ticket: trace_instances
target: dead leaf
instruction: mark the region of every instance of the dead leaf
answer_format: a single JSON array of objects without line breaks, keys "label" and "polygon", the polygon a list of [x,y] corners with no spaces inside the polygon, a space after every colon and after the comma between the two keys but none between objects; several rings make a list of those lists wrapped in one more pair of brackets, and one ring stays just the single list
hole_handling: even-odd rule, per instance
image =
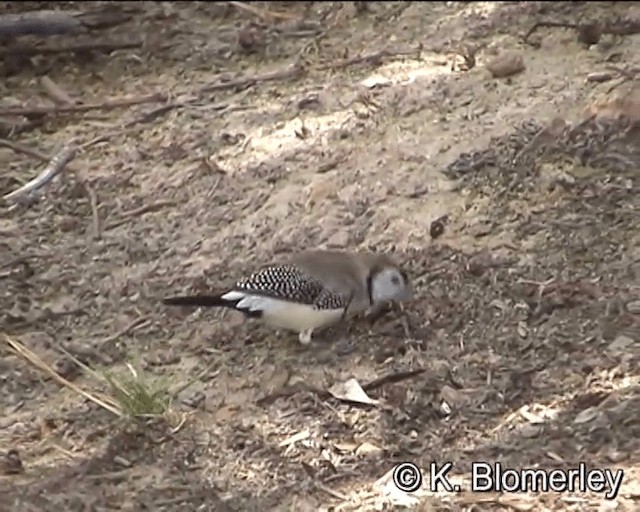
[{"label": "dead leaf", "polygon": [[358,447],[359,446],[355,443],[343,442],[339,442],[337,443],[333,443],[333,447],[338,451],[344,453],[352,453],[356,451]]},{"label": "dead leaf", "polygon": [[466,394],[447,385],[444,385],[440,392],[440,396],[443,401],[449,406],[454,408],[458,408],[462,406],[468,402],[468,398]]},{"label": "dead leaf", "polygon": [[356,449],[355,454],[359,456],[365,456],[373,454],[381,454],[384,450],[380,447],[368,442],[364,442]]},{"label": "dead leaf", "polygon": [[335,399],[346,401],[372,405],[376,405],[380,403],[378,400],[371,399],[364,391],[361,386],[355,378],[352,378],[343,383],[335,383],[328,391]]},{"label": "dead leaf", "polygon": [[574,419],[574,424],[582,424],[593,421],[600,413],[599,407],[590,407],[580,412]]}]

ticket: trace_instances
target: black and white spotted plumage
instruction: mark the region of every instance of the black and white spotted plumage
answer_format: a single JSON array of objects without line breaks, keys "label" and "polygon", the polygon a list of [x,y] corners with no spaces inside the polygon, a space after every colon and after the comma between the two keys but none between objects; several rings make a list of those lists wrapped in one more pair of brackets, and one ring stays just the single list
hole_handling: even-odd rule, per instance
[{"label": "black and white spotted plumage", "polygon": [[309,343],[313,332],[331,325],[357,312],[363,312],[387,300],[407,300],[412,292],[406,276],[390,257],[368,253],[354,254],[335,251],[309,251],[300,253],[281,263],[267,265],[237,282],[225,292],[219,294],[175,297],[164,299],[164,304],[178,306],[224,307],[234,309],[254,318],[259,318],[272,326],[299,332],[301,343]]},{"label": "black and white spotted plumage", "polygon": [[285,264],[265,267],[236,283],[233,289],[250,292],[274,298],[313,306],[320,310],[342,309],[348,306],[349,298],[325,287],[321,281],[309,275],[294,265]]}]

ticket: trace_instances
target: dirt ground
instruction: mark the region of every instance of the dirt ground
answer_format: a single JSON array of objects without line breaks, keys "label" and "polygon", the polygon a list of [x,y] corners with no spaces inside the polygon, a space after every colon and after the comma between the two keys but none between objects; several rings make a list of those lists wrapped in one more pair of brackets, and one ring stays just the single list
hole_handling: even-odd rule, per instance
[{"label": "dirt ground", "polygon": [[[568,28],[540,28],[526,45],[521,38],[536,20],[640,19],[640,9],[631,2],[372,3],[369,12],[357,12],[353,2],[257,4],[282,16],[262,18],[233,3],[170,2],[117,4],[126,22],[88,34],[50,37],[38,44],[144,40],[144,47],[103,53],[53,54],[5,60],[0,88],[0,138],[40,152],[40,157],[0,143],[0,194],[7,194],[38,174],[51,156],[72,141],[81,147],[65,171],[31,204],[0,204],[0,328],[69,380],[89,392],[105,391],[93,376],[74,365],[62,348],[93,368],[122,370],[128,362],[176,387],[195,379],[174,401],[169,419],[136,423],[119,418],[55,380],[2,343],[0,365],[0,511],[61,510],[371,511],[407,506],[416,510],[637,510],[640,505],[640,249],[638,182],[640,131],[633,121],[603,117],[617,108],[633,116],[634,81],[616,72],[640,67],[640,35],[610,36],[587,48]],[[414,280],[416,299],[402,313],[328,332],[305,349],[294,336],[214,311],[169,310],[159,302],[165,295],[225,287],[252,268],[291,251],[317,247],[393,249]],[[472,493],[467,488],[472,461],[499,462],[510,468],[615,468],[625,470],[621,491],[613,500],[595,493]],[[400,461],[412,461],[428,472],[429,462],[455,462],[450,476],[468,490],[457,493],[431,492],[426,484],[412,496],[392,491],[389,471]],[[53,105],[40,80],[45,75],[81,105],[152,95],[145,103],[19,115],[6,110]],[[510,77],[494,79],[484,65],[503,51],[519,52],[526,69]],[[354,377],[377,403],[370,405],[344,403],[325,391]],[[58,8],[113,15],[106,2],[57,2]],[[432,222],[444,216],[444,234],[431,237]],[[589,81],[587,75],[610,70],[611,81]],[[1,9],[41,8],[47,4],[33,2]]]}]

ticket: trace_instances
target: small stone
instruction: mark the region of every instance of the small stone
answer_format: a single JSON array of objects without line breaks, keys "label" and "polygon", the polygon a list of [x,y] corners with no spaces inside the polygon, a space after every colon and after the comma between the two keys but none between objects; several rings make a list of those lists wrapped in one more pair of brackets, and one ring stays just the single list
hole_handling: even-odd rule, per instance
[{"label": "small stone", "polygon": [[634,339],[624,334],[620,334],[611,342],[609,346],[609,350],[622,350],[628,347],[634,343]]},{"label": "small stone", "polygon": [[523,57],[519,54],[514,52],[503,52],[486,64],[486,67],[490,72],[494,78],[505,78],[516,74],[522,72],[525,68]]},{"label": "small stone", "polygon": [[612,80],[614,76],[612,72],[601,71],[599,72],[593,72],[588,74],[586,78],[587,82],[603,83]]},{"label": "small stone", "polygon": [[344,231],[339,232],[335,233],[328,239],[326,243],[328,247],[335,248],[344,248],[348,246],[350,241],[350,237],[348,232]]},{"label": "small stone", "polygon": [[14,475],[19,474],[24,472],[24,468],[18,451],[15,449],[10,449],[6,454],[0,464],[1,473],[5,475]]}]

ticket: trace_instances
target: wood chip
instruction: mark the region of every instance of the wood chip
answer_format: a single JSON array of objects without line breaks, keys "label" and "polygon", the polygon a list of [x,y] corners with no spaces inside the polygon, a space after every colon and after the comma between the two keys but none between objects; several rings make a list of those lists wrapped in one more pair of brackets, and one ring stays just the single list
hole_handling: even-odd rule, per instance
[{"label": "wood chip", "polygon": [[305,429],[291,436],[284,440],[279,443],[279,447],[284,447],[295,444],[296,442],[301,441],[310,437],[310,431],[307,429]]}]

